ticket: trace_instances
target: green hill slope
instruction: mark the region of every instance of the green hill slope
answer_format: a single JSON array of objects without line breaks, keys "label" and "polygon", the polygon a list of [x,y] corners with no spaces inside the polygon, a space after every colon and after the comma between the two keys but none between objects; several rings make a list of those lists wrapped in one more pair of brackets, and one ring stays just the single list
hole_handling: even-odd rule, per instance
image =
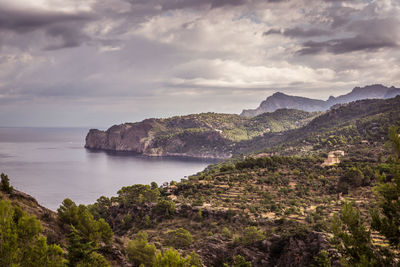
[{"label": "green hill slope", "polygon": [[86,138],[85,148],[120,151],[128,151],[151,156],[183,156],[194,157],[227,158],[231,156],[233,146],[237,142],[254,138],[270,132],[279,132],[297,128],[303,126],[318,114],[295,110],[284,109],[271,113],[265,113],[253,118],[246,118],[238,115],[228,114],[207,113],[195,114],[184,116],[180,116],[164,119],[149,119],[136,123],[127,123],[113,126],[106,131],[90,130]]}]

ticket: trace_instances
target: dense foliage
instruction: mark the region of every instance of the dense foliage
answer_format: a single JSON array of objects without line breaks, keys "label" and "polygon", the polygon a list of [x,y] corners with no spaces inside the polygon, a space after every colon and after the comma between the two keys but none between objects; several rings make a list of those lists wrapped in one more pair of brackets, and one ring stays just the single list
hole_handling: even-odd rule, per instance
[{"label": "dense foliage", "polygon": [[63,256],[63,251],[59,245],[48,245],[46,237],[41,234],[42,230],[41,224],[39,220],[32,216],[30,216],[19,208],[13,206],[9,201],[0,200],[0,266],[24,266],[28,267],[37,266],[49,267],[66,266],[66,261]]},{"label": "dense foliage", "polygon": [[86,206],[82,205],[77,206],[71,199],[65,199],[58,210],[58,215],[60,222],[67,230],[69,232],[68,237],[68,252],[69,266],[109,266],[109,263],[104,258],[104,257],[96,252],[100,247],[110,244],[113,234],[112,230],[105,220],[101,218],[97,220],[94,217]]}]

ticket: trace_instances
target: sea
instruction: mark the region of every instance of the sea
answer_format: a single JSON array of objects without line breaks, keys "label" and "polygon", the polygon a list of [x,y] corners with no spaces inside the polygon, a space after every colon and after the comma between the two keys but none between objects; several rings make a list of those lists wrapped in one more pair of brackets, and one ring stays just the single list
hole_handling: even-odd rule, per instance
[{"label": "sea", "polygon": [[52,210],[56,210],[65,198],[69,198],[78,204],[88,204],[93,203],[101,196],[116,196],[118,190],[124,186],[129,186],[135,184],[149,184],[154,181],[160,185],[165,182],[178,181],[202,170],[208,165],[217,162],[213,160],[202,160],[183,158],[162,158],[146,157],[129,153],[113,153],[101,151],[93,151],[84,148],[85,138],[89,129],[83,128],[10,128],[0,127],[0,172],[7,174],[13,187],[30,195],[37,199],[40,204]]}]

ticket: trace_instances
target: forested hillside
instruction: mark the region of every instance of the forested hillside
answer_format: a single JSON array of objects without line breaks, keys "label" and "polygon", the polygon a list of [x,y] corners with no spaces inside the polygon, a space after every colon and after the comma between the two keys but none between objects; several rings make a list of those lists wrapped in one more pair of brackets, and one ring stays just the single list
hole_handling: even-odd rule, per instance
[{"label": "forested hillside", "polygon": [[[265,134],[255,139],[239,142],[248,150],[252,145],[259,150],[211,165],[204,170],[185,179],[178,177],[167,185],[132,185],[121,188],[113,198],[101,197],[90,206],[78,205],[69,199],[65,199],[56,213],[41,207],[34,199],[12,188],[9,177],[3,174],[1,178],[0,227],[0,262],[2,266],[20,265],[27,266],[245,266],[396,266],[399,260],[400,233],[398,227],[400,220],[400,136],[399,97],[387,100],[365,100],[335,107],[316,118],[303,127],[285,132]],[[245,127],[256,127],[257,123]]]},{"label": "forested hillside", "polygon": [[85,148],[118,151],[126,151],[133,152],[149,156],[181,156],[203,158],[229,158],[232,154],[232,148],[235,143],[244,140],[250,140],[258,136],[271,132],[280,132],[300,127],[306,124],[313,118],[319,114],[296,110],[283,109],[272,113],[265,113],[253,118],[247,118],[232,114],[205,113],[180,116],[164,119],[149,119],[136,123],[127,123],[113,126],[106,131],[90,130],[86,138]]}]

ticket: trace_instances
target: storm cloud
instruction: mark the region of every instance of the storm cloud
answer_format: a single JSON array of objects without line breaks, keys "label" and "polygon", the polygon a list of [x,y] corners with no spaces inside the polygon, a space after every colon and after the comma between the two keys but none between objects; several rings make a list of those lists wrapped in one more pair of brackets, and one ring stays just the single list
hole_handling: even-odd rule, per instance
[{"label": "storm cloud", "polygon": [[400,3],[396,0],[354,0],[350,1],[332,0],[187,0],[42,0],[0,0],[0,126],[105,126],[120,122],[141,120],[147,117],[160,117],[206,111],[239,113],[243,108],[254,108],[269,95],[276,91],[323,99],[350,91],[353,87],[374,83],[399,86],[400,68]]}]

